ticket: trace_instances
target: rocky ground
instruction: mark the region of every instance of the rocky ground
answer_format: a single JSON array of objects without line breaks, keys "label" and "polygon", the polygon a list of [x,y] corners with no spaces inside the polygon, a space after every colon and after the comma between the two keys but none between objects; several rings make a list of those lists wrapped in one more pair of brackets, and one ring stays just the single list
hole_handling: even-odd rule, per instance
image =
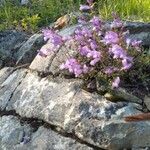
[{"label": "rocky ground", "polygon": [[[42,58],[36,55],[38,50],[44,43],[43,38],[41,34],[36,34],[30,37],[24,33],[22,33],[15,31],[8,31],[0,33],[0,85],[0,150],[89,150],[99,150],[103,149],[114,150],[126,149],[139,150],[146,150],[150,149],[150,120],[140,121],[126,122],[124,118],[130,115],[134,115],[142,113],[143,101],[122,101],[116,103],[106,100],[106,98],[96,93],[91,93],[82,89],[82,80],[59,76],[59,71],[57,67],[60,63],[56,60],[65,60],[64,49],[63,47],[57,54]],[[130,36],[144,41],[142,46],[149,47],[150,45],[150,24],[142,24],[130,23],[126,26],[131,30]],[[65,35],[71,34],[74,30],[75,26],[64,29],[59,33]],[[145,105],[150,111],[150,100],[148,96],[146,96]]]}]

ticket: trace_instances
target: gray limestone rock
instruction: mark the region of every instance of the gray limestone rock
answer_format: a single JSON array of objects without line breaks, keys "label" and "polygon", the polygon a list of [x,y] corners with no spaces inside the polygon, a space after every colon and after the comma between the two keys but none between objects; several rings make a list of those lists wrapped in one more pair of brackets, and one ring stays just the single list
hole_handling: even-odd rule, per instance
[{"label": "gray limestone rock", "polygon": [[144,102],[148,110],[150,111],[150,95],[144,97]]},{"label": "gray limestone rock", "polygon": [[7,66],[7,63],[10,64],[15,61],[15,58],[13,56],[14,53],[21,47],[25,40],[26,41],[28,37],[25,33],[14,31],[16,30],[12,30],[10,31],[1,31],[0,34],[0,59],[4,61]]},{"label": "gray limestone rock", "polygon": [[3,66],[3,62],[4,61],[0,60],[0,70]]},{"label": "gray limestone rock", "polygon": [[5,81],[14,70],[14,69],[10,67],[6,67],[0,70],[0,85]]},{"label": "gray limestone rock", "polygon": [[20,48],[14,55],[17,64],[22,64],[29,63],[33,60],[37,53],[37,51],[40,47],[41,48],[42,45],[44,45],[44,41],[43,36],[42,34],[35,34],[31,36]]},{"label": "gray limestone rock", "polygon": [[26,77],[22,81],[13,94],[10,101],[5,110],[15,110],[20,116],[30,118],[36,118],[41,119],[48,123],[56,126],[61,128],[67,133],[74,134],[79,138],[84,141],[100,148],[117,150],[125,148],[140,147],[146,147],[150,146],[150,132],[149,134],[150,126],[150,121],[132,122],[125,122],[124,117],[130,115],[142,113],[136,109],[140,105],[135,103],[119,102],[115,103],[108,101],[103,97],[94,93],[92,94],[81,89],[81,80],[68,79],[52,78],[51,77],[43,78],[38,77],[35,73],[28,73]]},{"label": "gray limestone rock", "polygon": [[23,144],[25,137],[29,139],[28,141],[28,143],[31,137],[31,131],[32,131],[29,125],[21,125],[19,120],[16,117],[12,116],[2,116],[4,117],[0,117],[0,149],[3,150],[16,150],[16,148],[15,147],[19,145],[23,147]]},{"label": "gray limestone rock", "polygon": [[83,144],[81,144],[75,140],[68,137],[66,137],[62,136],[55,132],[42,126],[40,127],[39,128],[37,131],[33,132],[33,128],[28,124],[24,123],[25,124],[20,124],[20,119],[19,121],[16,117],[10,116],[2,116],[4,117],[0,117],[0,149],[3,150],[93,150],[93,148],[91,148]]},{"label": "gray limestone rock", "polygon": [[[8,104],[9,100],[10,100],[12,95],[13,95],[13,93],[17,87],[21,82],[25,76],[26,75],[26,71],[28,70],[23,69],[25,70],[20,69],[22,70],[18,70],[12,73],[13,74],[9,74],[10,72],[8,71],[11,71],[11,68],[6,68],[6,70],[4,69],[3,68],[0,72],[0,76],[1,74],[2,78],[0,77],[1,82],[0,89],[0,110],[4,110],[5,108]],[[6,75],[5,73],[6,71]]]}]

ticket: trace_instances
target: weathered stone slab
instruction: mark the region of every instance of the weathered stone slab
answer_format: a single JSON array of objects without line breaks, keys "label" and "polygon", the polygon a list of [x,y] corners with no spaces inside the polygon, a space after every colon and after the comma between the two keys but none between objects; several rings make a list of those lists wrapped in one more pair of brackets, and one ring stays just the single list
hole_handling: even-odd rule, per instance
[{"label": "weathered stone slab", "polygon": [[33,60],[37,53],[37,50],[41,48],[42,44],[43,46],[45,42],[44,43],[43,35],[41,34],[35,34],[31,36],[20,48],[17,52],[17,53],[14,54],[16,61],[17,64],[22,64],[29,63]]},{"label": "weathered stone slab", "polygon": [[42,126],[35,132],[33,132],[33,130],[31,126],[27,124],[20,124],[20,122],[16,117],[10,116],[2,116],[4,117],[0,118],[0,149],[5,150],[49,150],[53,149],[54,150],[90,150],[94,149],[82,144],[79,143],[73,139],[66,137],[64,137],[55,132],[50,129],[45,128]]},{"label": "weathered stone slab", "polygon": [[17,51],[27,39],[28,37],[25,33],[21,32],[18,32],[14,30],[10,30],[12,31],[1,31],[0,34],[0,59],[4,60],[5,62],[5,64],[10,63],[13,61],[14,61],[14,59],[13,55],[16,51],[17,53]]},{"label": "weathered stone slab", "polygon": [[[11,116],[2,116],[4,117],[0,117],[0,149],[3,150],[16,150],[16,147],[19,145],[23,147],[24,147],[23,143],[25,140],[26,137],[26,142],[29,142],[29,141],[31,137],[31,131],[32,131],[29,125],[21,125],[19,120],[15,117]],[[28,137],[28,141],[27,140]]]},{"label": "weathered stone slab", "polygon": [[29,73],[20,85],[14,93],[9,104],[8,105],[7,110],[15,109],[17,113],[18,113],[22,116],[29,117],[40,118],[46,121],[55,125],[62,126],[66,112],[70,109],[70,105],[72,104],[72,100],[74,96],[79,89],[81,81],[79,80],[69,80],[61,79],[57,78],[53,80],[52,79],[50,80],[46,78],[41,79],[41,78],[35,75],[36,74]]},{"label": "weathered stone slab", "polygon": [[45,127],[40,127],[33,135],[30,143],[32,144],[28,144],[30,148],[30,149],[45,150],[49,149],[60,150],[93,150],[93,148],[91,148],[83,144],[81,144],[74,140],[66,137],[62,137],[62,136],[56,133],[49,129],[43,128]]},{"label": "weathered stone slab", "polygon": [[133,34],[131,34],[127,37],[130,38],[132,40],[141,40],[142,41],[142,45],[146,47],[150,47],[150,31],[148,32],[141,32]]},{"label": "weathered stone slab", "polygon": [[42,78],[42,79],[35,74],[29,72],[26,77],[22,82],[17,88],[13,94],[12,98],[7,107],[6,110],[14,110],[20,115],[24,117],[33,118],[38,118],[44,120],[44,121],[61,128],[68,133],[74,134],[84,141],[85,141],[100,148],[117,150],[118,149],[137,147],[146,147],[150,146],[150,122],[146,121],[136,122],[125,122],[123,117],[130,115],[141,113],[140,111],[135,108],[140,105],[131,103],[123,102],[114,103],[106,100],[105,98],[93,93],[93,94],[80,89],[81,80],[71,80],[56,78],[57,79],[47,78]]},{"label": "weathered stone slab", "polygon": [[[5,72],[7,73],[5,74],[4,75],[2,70],[1,72],[2,76],[1,74],[2,77],[0,77],[0,83],[1,81],[0,88],[0,110],[6,109],[5,108],[7,105],[13,93],[17,87],[23,79],[25,77],[27,70],[25,69],[21,69],[16,71],[11,74],[10,73],[12,70],[10,68],[5,68],[7,69],[3,68],[5,69],[1,69],[4,70],[4,74]],[[10,71],[8,70],[10,69]]]},{"label": "weathered stone slab", "polygon": [[144,102],[148,110],[150,110],[150,95],[144,97]]},{"label": "weathered stone slab", "polygon": [[4,82],[13,71],[14,69],[10,67],[6,67],[0,70],[0,85]]},{"label": "weathered stone slab", "polygon": [[88,121],[88,119],[81,122],[77,125],[75,130],[75,134],[82,139],[84,139],[90,143],[102,147],[100,148],[116,150],[123,149],[127,148],[126,149],[134,147],[150,147],[150,132],[149,134],[150,127],[150,123],[149,121],[141,122],[125,123],[124,121],[120,120],[113,120],[109,122],[105,121],[99,121],[95,119]]},{"label": "weathered stone slab", "polygon": [[36,59],[34,59],[29,67],[32,71],[33,70],[40,72],[44,72],[45,73],[50,72],[49,69],[54,58],[56,54],[55,53],[51,53],[50,55],[46,57],[42,57],[38,55],[34,58]]}]

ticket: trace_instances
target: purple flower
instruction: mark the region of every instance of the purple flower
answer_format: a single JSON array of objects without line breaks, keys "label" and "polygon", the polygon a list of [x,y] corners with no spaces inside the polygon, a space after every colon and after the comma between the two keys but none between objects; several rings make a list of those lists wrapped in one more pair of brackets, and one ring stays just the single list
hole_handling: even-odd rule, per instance
[{"label": "purple flower", "polygon": [[100,61],[100,58],[97,58],[93,59],[90,63],[90,65],[94,66],[96,63]]},{"label": "purple flower", "polygon": [[81,34],[85,37],[90,37],[88,38],[92,37],[92,33],[91,30],[88,29],[88,28],[84,28],[81,30]]},{"label": "purple flower", "polygon": [[120,79],[119,77],[116,77],[112,83],[112,88],[118,88],[119,87]]},{"label": "purple flower", "polygon": [[56,46],[61,46],[63,44],[62,37],[56,34],[55,34],[49,39],[48,43],[49,42],[55,45]]},{"label": "purple flower", "polygon": [[115,73],[113,72],[120,70],[116,67],[109,67],[105,69],[104,72],[104,73],[109,75],[113,73]]},{"label": "purple flower", "polygon": [[119,28],[123,26],[123,25],[122,21],[118,18],[116,18],[116,20],[115,18],[111,24],[111,28]]},{"label": "purple flower", "polygon": [[93,40],[89,39],[88,41],[90,44],[90,46],[92,50],[96,50],[98,47],[98,46],[95,40]]},{"label": "purple flower", "polygon": [[122,47],[117,44],[111,46],[113,47],[109,49],[109,52],[113,54],[113,58],[122,58],[126,57],[126,53]]},{"label": "purple flower", "polygon": [[61,70],[64,69],[68,69],[70,73],[76,74],[75,75],[75,77],[77,77],[81,75],[82,73],[82,67],[76,59],[72,58],[68,59],[65,63],[61,64],[60,68]]},{"label": "purple flower", "polygon": [[46,41],[51,38],[53,34],[54,34],[52,30],[47,29],[43,29],[42,32],[44,36],[44,41]]},{"label": "purple flower", "polygon": [[101,53],[97,51],[89,51],[87,55],[88,58],[92,57],[92,58],[96,59],[94,58],[99,58],[100,60],[101,54]]},{"label": "purple flower", "polygon": [[94,27],[94,30],[98,31],[100,29],[102,21],[101,23],[101,21],[99,17],[94,16],[90,21]]},{"label": "purple flower", "polygon": [[80,5],[80,10],[83,11],[87,11],[91,10],[91,6],[85,5]]},{"label": "purple flower", "polygon": [[80,47],[79,50],[81,55],[83,56],[87,56],[87,54],[91,51],[88,46],[82,46],[84,47]]},{"label": "purple flower", "polygon": [[103,43],[110,44],[117,44],[119,41],[118,34],[112,31],[108,31],[107,33],[106,31],[106,34],[103,41],[105,42]]},{"label": "purple flower", "polygon": [[53,31],[53,30],[46,29],[42,31],[44,35],[44,40],[47,41],[48,39],[48,42],[53,44],[55,46],[61,46],[63,43],[62,37]]},{"label": "purple flower", "polygon": [[132,62],[133,58],[131,57],[126,57],[126,58],[122,60],[122,65],[124,66],[120,69],[123,70],[127,70],[131,68],[132,66]]},{"label": "purple flower", "polygon": [[57,50],[56,47],[53,46],[55,45],[48,43],[47,44],[43,46],[39,51],[38,49],[38,55],[44,57],[48,56],[51,52],[53,52]]}]

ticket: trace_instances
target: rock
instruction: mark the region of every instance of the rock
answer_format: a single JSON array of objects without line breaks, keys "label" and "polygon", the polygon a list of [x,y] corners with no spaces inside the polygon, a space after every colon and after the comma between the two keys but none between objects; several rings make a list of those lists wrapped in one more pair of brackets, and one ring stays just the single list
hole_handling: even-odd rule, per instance
[{"label": "rock", "polygon": [[14,70],[14,69],[10,67],[6,67],[0,70],[0,85],[3,83]]},{"label": "rock", "polygon": [[3,62],[4,61],[0,60],[0,70],[3,66]]},{"label": "rock", "polygon": [[126,101],[136,103],[142,104],[142,99],[140,99],[137,97],[131,94],[126,92],[124,89],[120,88],[116,89],[110,91],[106,93],[105,93],[104,97],[109,100],[114,102],[121,101]]},{"label": "rock", "polygon": [[[60,126],[63,124],[65,115],[69,108],[72,103],[72,99],[75,94],[78,90],[80,86],[81,82],[80,80],[68,80],[56,78],[57,79],[52,80],[45,78],[42,79],[35,74],[33,74],[29,73],[22,82],[18,88],[14,93],[6,109],[11,110],[15,109],[17,113],[19,113],[21,116],[38,118],[43,119],[50,122],[55,125]],[[54,113],[57,111],[57,114]]]},{"label": "rock", "polygon": [[37,53],[37,51],[40,47],[41,48],[42,45],[44,45],[44,41],[43,36],[42,34],[35,34],[31,36],[20,48],[14,55],[17,64],[22,64],[29,63],[33,60]]},{"label": "rock", "polygon": [[15,58],[13,56],[14,52],[15,54],[16,52],[21,46],[24,42],[25,41],[26,41],[28,37],[25,33],[16,31],[14,30],[10,30],[12,31],[1,31],[0,34],[0,59],[3,60],[4,64],[6,65],[10,64],[8,65],[12,65],[15,61]]},{"label": "rock", "polygon": [[[44,121],[52,125],[59,127],[65,132],[70,134],[75,135],[83,141],[84,141],[99,148],[119,150],[120,149],[136,147],[150,147],[150,121],[132,122],[125,122],[124,118],[128,116],[141,113],[142,112],[136,109],[140,105],[126,102],[119,102],[115,103],[108,101],[103,97],[95,93],[92,94],[81,89],[81,85],[82,81],[74,79],[69,79],[53,78],[49,77],[41,78],[36,75],[36,74],[31,72],[27,74],[25,78],[22,80],[20,85],[16,88],[11,97],[8,104],[5,107],[7,111],[15,110],[22,117],[42,119]],[[4,98],[1,103],[6,103]],[[6,83],[6,80],[10,84],[6,79],[2,84]],[[13,87],[14,82],[11,82],[11,83]]]},{"label": "rock", "polygon": [[133,40],[141,40],[142,41],[142,45],[145,47],[150,47],[150,31],[148,32],[143,32],[131,34],[127,37],[130,39]]},{"label": "rock", "polygon": [[[20,69],[22,70],[18,70],[9,75],[9,73],[13,70],[9,69],[11,70],[7,69],[2,69],[0,72],[0,76],[1,74],[2,78],[0,78],[1,82],[0,80],[1,83],[0,88],[0,110],[4,110],[6,106],[7,106],[10,99],[13,94],[13,93],[17,87],[21,82],[25,76],[26,74],[26,70],[24,69],[25,70]],[[6,72],[6,74],[2,74],[4,73]]]},{"label": "rock", "polygon": [[58,150],[93,150],[93,148],[91,148],[83,144],[81,144],[74,140],[66,137],[62,137],[62,136],[56,133],[49,129],[43,128],[45,127],[41,127],[37,130],[38,131],[34,133],[31,140],[31,144],[30,148],[32,149],[43,150],[51,149]]},{"label": "rock", "polygon": [[20,4],[21,2],[21,5],[27,5],[29,2],[29,0],[21,0]]},{"label": "rock", "polygon": [[12,116],[2,116],[4,117],[0,117],[0,149],[3,150],[10,150],[14,149],[16,150],[15,146],[21,145],[23,148],[23,144],[22,146],[25,137],[28,137],[29,141],[31,137],[31,131],[32,131],[30,127],[28,126],[30,125],[21,125],[19,120],[16,117]]},{"label": "rock", "polygon": [[144,98],[144,102],[148,110],[150,111],[150,96],[145,96]]},{"label": "rock", "polygon": [[2,116],[4,117],[0,118],[0,149],[5,149],[10,150],[14,149],[15,150],[46,150],[50,149],[57,150],[93,150],[93,148],[91,148],[83,144],[81,144],[75,140],[68,137],[64,137],[53,131],[42,126],[35,132],[34,133],[32,128],[29,124],[23,123],[25,124],[20,124],[20,122],[16,117],[10,116]]},{"label": "rock", "polygon": [[125,28],[131,31],[129,32],[132,34],[134,34],[142,32],[150,32],[150,23],[135,22],[126,22],[125,24]]}]

